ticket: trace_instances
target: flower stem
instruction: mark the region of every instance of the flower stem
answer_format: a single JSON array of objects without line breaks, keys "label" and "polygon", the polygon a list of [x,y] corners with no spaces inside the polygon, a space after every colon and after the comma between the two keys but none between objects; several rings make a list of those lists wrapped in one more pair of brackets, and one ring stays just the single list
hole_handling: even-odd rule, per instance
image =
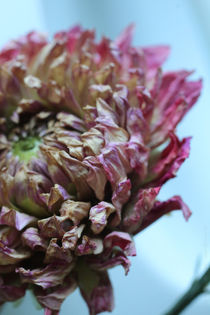
[{"label": "flower stem", "polygon": [[168,312],[164,313],[164,315],[177,315],[181,313],[195,298],[204,292],[207,285],[209,284],[210,280],[210,267],[208,267],[208,268],[200,278],[195,280],[192,284],[190,288],[188,290],[177,302]]}]

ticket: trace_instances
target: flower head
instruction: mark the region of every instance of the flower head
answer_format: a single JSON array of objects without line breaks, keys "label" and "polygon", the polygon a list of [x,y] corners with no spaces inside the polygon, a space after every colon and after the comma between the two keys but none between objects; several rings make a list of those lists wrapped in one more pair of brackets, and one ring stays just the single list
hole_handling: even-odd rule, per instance
[{"label": "flower head", "polygon": [[176,175],[177,170],[189,154],[189,138],[179,140],[175,133],[176,126],[198,98],[201,88],[201,81],[192,82],[187,80],[191,72],[183,71],[162,73],[161,66],[168,56],[169,48],[165,46],[134,48],[131,44],[133,26],[129,26],[114,42],[104,37],[98,44],[94,39],[94,32],[76,26],[68,31],[57,33],[49,44],[43,35],[33,32],[7,45],[0,53],[0,252],[0,303],[17,299],[24,295],[26,289],[30,286],[39,302],[45,309],[45,314],[57,314],[64,299],[78,286],[87,304],[92,315],[105,311],[111,311],[113,307],[113,293],[107,270],[111,267],[122,264],[127,275],[130,265],[128,257],[136,254],[132,236],[139,232],[163,215],[173,210],[181,209],[187,220],[191,212],[178,195],[164,202],[157,201],[158,193],[165,182]]}]

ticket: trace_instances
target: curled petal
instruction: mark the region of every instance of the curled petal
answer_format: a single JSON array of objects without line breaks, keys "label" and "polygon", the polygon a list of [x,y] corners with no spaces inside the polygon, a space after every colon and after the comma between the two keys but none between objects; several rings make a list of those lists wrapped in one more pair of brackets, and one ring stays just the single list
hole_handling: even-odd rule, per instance
[{"label": "curled petal", "polygon": [[77,243],[80,238],[83,231],[85,227],[85,226],[83,223],[82,225],[73,227],[63,235],[62,242],[62,247],[65,249],[75,250]]},{"label": "curled petal", "polygon": [[76,250],[76,254],[79,256],[84,255],[88,255],[92,254],[96,255],[100,254],[103,250],[103,243],[101,239],[95,238],[91,238],[85,235],[82,238],[82,242],[81,244],[77,246]]},{"label": "curled petal", "polygon": [[84,164],[88,167],[87,182],[89,185],[93,190],[96,196],[99,200],[103,200],[104,199],[105,187],[107,180],[105,172],[102,167],[100,162],[99,161],[96,157],[88,157],[84,159]]},{"label": "curled petal", "polygon": [[69,221],[68,217],[64,217],[56,216],[54,214],[54,216],[44,219],[38,221],[38,226],[40,230],[41,236],[48,238],[53,238],[51,237],[58,238],[62,238],[65,233],[70,227],[71,225]]},{"label": "curled petal", "polygon": [[49,179],[42,174],[37,173],[32,171],[28,171],[26,167],[22,166],[17,172],[14,177],[13,185],[11,191],[10,190],[11,198],[15,204],[26,212],[37,217],[47,216],[48,214],[46,207],[43,202],[40,194],[49,191],[52,185]]},{"label": "curled petal", "polygon": [[130,24],[120,35],[115,41],[115,43],[119,50],[123,52],[127,52],[131,44],[132,39],[133,37],[133,33],[135,26],[134,24]]},{"label": "curled petal", "polygon": [[84,264],[85,265],[81,264],[79,267],[78,277],[79,275],[78,283],[81,293],[87,304],[89,308],[90,315],[95,315],[105,311],[111,312],[113,308],[114,304],[113,297],[113,290],[107,272],[100,272],[94,271]]},{"label": "curled petal", "polygon": [[104,238],[104,246],[106,250],[107,248],[109,252],[110,251],[116,246],[120,248],[127,256],[135,256],[136,254],[135,246],[133,241],[131,237],[128,233],[122,232],[113,232],[109,234]]},{"label": "curled petal", "polygon": [[61,160],[63,164],[63,167],[68,174],[71,180],[75,185],[77,191],[78,199],[84,199],[90,196],[91,192],[89,187],[86,181],[87,174],[88,172],[86,167],[84,163],[76,159],[72,158],[65,152],[61,152],[60,155]]},{"label": "curled petal", "polygon": [[1,240],[0,243],[0,265],[4,265],[3,266],[12,264],[16,264],[25,259],[31,256],[31,253],[28,251],[24,249],[20,248],[15,249],[7,247]]},{"label": "curled petal", "polygon": [[48,263],[59,262],[59,261],[65,263],[69,264],[72,262],[73,258],[71,253],[68,249],[61,247],[57,244],[58,239],[54,238],[51,239],[46,251],[44,262],[48,264]]},{"label": "curled petal", "polygon": [[130,261],[125,254],[121,251],[117,251],[114,255],[110,255],[109,257],[105,257],[93,258],[92,257],[89,259],[88,260],[89,265],[96,270],[103,271],[107,270],[116,266],[122,265],[125,271],[125,275],[127,275],[130,269],[131,262]]},{"label": "curled petal", "polygon": [[64,126],[71,127],[76,130],[82,132],[86,131],[85,130],[85,128],[83,120],[82,120],[76,116],[71,114],[68,114],[64,112],[59,112],[61,113],[57,114],[57,118]]},{"label": "curled petal", "polygon": [[23,245],[25,245],[29,247],[33,250],[44,251],[47,249],[47,245],[48,243],[46,239],[41,236],[37,228],[34,228],[32,227],[27,229],[22,233],[21,237]]},{"label": "curled petal", "polygon": [[17,230],[20,231],[29,225],[37,222],[37,219],[34,217],[20,212],[13,209],[10,209],[6,207],[2,207],[0,214],[0,225],[5,225],[13,227]]},{"label": "curled petal", "polygon": [[148,70],[147,74],[147,78],[148,80],[154,77],[159,67],[164,63],[168,56],[170,52],[170,47],[168,46],[151,46],[149,47],[145,47],[142,49],[144,54],[145,59],[147,68]]},{"label": "curled petal", "polygon": [[91,205],[89,202],[83,202],[68,200],[66,200],[62,205],[59,211],[60,211],[61,216],[67,217],[71,220],[73,221],[74,225],[78,225],[80,222],[82,220],[87,217],[88,217],[88,215]]},{"label": "curled petal", "polygon": [[127,172],[129,172],[130,168],[129,162],[126,155],[126,148],[123,146],[117,145],[119,146],[111,146],[109,147],[98,157],[103,167],[108,179],[113,186],[114,187],[116,187],[120,182],[125,180],[126,178],[127,180]]},{"label": "curled petal", "polygon": [[154,166],[155,167],[151,170],[151,174],[155,174],[155,178],[156,177],[153,181],[154,185],[162,185],[168,180],[176,176],[176,174],[182,164],[189,155],[190,149],[190,142],[191,138],[185,138],[181,141],[179,141],[177,137],[175,135],[171,134],[171,140],[169,144],[166,148],[161,154],[159,159]]},{"label": "curled petal", "polygon": [[114,212],[116,211],[116,210],[112,204],[108,203],[103,201],[103,202],[98,203],[98,204],[90,209],[90,213],[89,218],[91,221],[92,222],[91,227],[92,231],[96,234],[98,234],[104,229],[107,224],[107,220],[110,215]]},{"label": "curled petal", "polygon": [[112,202],[116,210],[116,214],[110,223],[110,226],[116,226],[120,223],[121,219],[121,212],[123,205],[127,203],[131,195],[131,182],[129,179],[119,183],[119,184],[114,191],[112,197]]},{"label": "curled petal", "polygon": [[99,154],[101,150],[104,145],[104,138],[101,132],[95,128],[92,128],[88,131],[82,134],[81,138],[83,142],[83,146],[85,151],[85,153],[87,156]]},{"label": "curled petal", "polygon": [[1,52],[0,55],[0,64],[1,64],[14,58],[19,54],[23,54],[29,58],[29,60],[47,43],[46,38],[43,34],[35,32],[31,32],[24,36],[20,37],[18,40],[14,40],[8,43]]},{"label": "curled petal", "polygon": [[50,211],[55,212],[59,209],[62,203],[70,197],[66,190],[61,186],[57,184],[55,184],[54,187],[52,187],[49,194],[43,194],[42,197],[43,195],[46,199],[46,203]]},{"label": "curled petal", "polygon": [[115,123],[118,124],[118,121],[116,113],[109,105],[109,104],[104,101],[103,99],[99,98],[98,97],[96,104],[96,105],[98,116],[99,117],[106,119],[107,119],[115,124]]},{"label": "curled petal", "polygon": [[0,304],[10,301],[14,301],[21,298],[25,295],[25,291],[26,289],[25,285],[19,285],[10,284],[5,281],[4,281],[2,277],[0,277]]},{"label": "curled petal", "polygon": [[141,226],[143,218],[150,212],[154,204],[155,200],[156,197],[160,190],[160,187],[154,187],[156,188],[140,189],[138,192],[131,200],[127,205],[124,210],[122,223],[123,229],[127,232],[132,233],[140,226]]},{"label": "curled petal", "polygon": [[188,220],[191,215],[191,212],[187,205],[185,204],[180,196],[175,196],[164,202],[157,201],[154,205],[150,212],[148,214],[143,220],[142,224],[139,229],[135,230],[133,234],[139,233],[137,232],[141,231],[154,222],[162,216],[174,210],[182,210],[185,219]]},{"label": "curled petal", "polygon": [[1,227],[0,228],[0,242],[1,242],[5,245],[9,247],[16,247],[16,245],[18,245],[20,241],[19,240],[20,234],[17,230],[17,229],[11,227],[5,226]]},{"label": "curled petal", "polygon": [[59,311],[62,303],[68,295],[69,295],[76,289],[77,285],[76,280],[72,277],[66,277],[63,283],[57,287],[52,289],[50,292],[46,290],[44,290],[40,288],[35,290],[35,295],[38,301],[42,306],[46,308],[45,311],[45,315],[55,315],[59,314]]},{"label": "curled petal", "polygon": [[177,125],[183,117],[188,111],[196,101],[199,96],[202,86],[202,81],[192,82],[186,82],[186,77],[191,73],[186,71],[181,71],[179,72],[175,72],[164,74],[157,101],[158,103],[158,107],[154,110],[152,122],[152,138],[150,144],[151,147],[155,147],[159,144],[163,143],[168,136],[169,132],[174,131]]},{"label": "curled petal", "polygon": [[31,270],[27,270],[21,267],[22,268],[17,268],[16,271],[20,276],[22,280],[23,283],[30,283],[38,285],[45,289],[49,288],[54,287],[63,283],[63,279],[68,275],[74,266],[72,262],[72,264],[65,265],[67,264],[56,263],[58,264],[50,264],[48,265],[44,268],[40,268]]},{"label": "curled petal", "polygon": [[146,146],[135,142],[129,141],[127,147],[126,151],[129,159],[130,165],[137,173],[140,181],[144,180],[146,178],[148,171],[148,167],[149,153],[150,153],[148,148]]}]

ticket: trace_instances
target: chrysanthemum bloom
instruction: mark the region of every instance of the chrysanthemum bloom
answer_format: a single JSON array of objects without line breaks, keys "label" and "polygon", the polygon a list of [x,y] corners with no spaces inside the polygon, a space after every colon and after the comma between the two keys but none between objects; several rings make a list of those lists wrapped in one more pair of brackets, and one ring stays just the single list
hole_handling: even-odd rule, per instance
[{"label": "chrysanthemum bloom", "polygon": [[56,34],[52,42],[48,43],[43,35],[33,32],[7,45],[0,54],[0,257],[0,302],[13,301],[23,296],[27,288],[32,289],[39,303],[45,308],[45,314],[58,314],[62,302],[78,285],[92,315],[113,309],[113,294],[107,271],[111,267],[122,264],[127,275],[130,264],[128,257],[136,254],[132,237],[163,215],[173,210],[181,209],[186,220],[191,212],[178,195],[164,202],[157,201],[157,196],[163,184],[169,179],[173,177],[189,153],[189,137],[180,141],[175,134],[175,127],[196,101],[201,89],[201,82],[186,81],[191,72],[185,71],[162,73],[160,66],[169,54],[169,48],[165,46],[135,48],[131,46],[132,26],[130,26],[114,42],[104,37],[98,44],[94,40],[94,32],[75,27],[69,31]]}]

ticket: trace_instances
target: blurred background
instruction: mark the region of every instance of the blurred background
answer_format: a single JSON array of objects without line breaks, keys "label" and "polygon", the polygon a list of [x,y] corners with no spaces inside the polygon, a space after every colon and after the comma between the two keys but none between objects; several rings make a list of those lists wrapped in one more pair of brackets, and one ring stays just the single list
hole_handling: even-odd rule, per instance
[{"label": "blurred background", "polygon": [[[46,32],[51,36],[56,31],[68,28],[79,22],[83,27],[96,29],[97,37],[105,35],[114,39],[130,22],[137,24],[133,44],[140,45],[168,44],[173,48],[170,57],[165,66],[165,70],[186,69],[196,69],[193,79],[203,77],[204,85],[202,94],[198,102],[181,124],[178,130],[179,137],[193,135],[190,157],[181,168],[177,177],[169,182],[163,189],[160,197],[163,200],[179,193],[194,213],[187,224],[179,212],[164,217],[143,232],[135,238],[138,256],[133,258],[130,272],[126,278],[121,266],[110,271],[115,293],[115,308],[113,315],[162,315],[189,286],[195,277],[203,272],[210,263],[210,172],[209,164],[210,160],[210,97],[209,93],[210,83],[210,0],[204,0],[123,0],[18,0],[0,0],[1,6],[0,33],[0,42],[1,48],[7,41],[32,30],[38,30]],[[34,301],[28,292],[26,298],[20,303],[7,304],[1,309],[2,315],[25,314],[36,315],[44,313],[37,309]],[[88,315],[88,310],[77,290],[63,304],[61,315]],[[182,315],[210,315],[210,294],[205,294],[200,297],[184,311]]]}]

